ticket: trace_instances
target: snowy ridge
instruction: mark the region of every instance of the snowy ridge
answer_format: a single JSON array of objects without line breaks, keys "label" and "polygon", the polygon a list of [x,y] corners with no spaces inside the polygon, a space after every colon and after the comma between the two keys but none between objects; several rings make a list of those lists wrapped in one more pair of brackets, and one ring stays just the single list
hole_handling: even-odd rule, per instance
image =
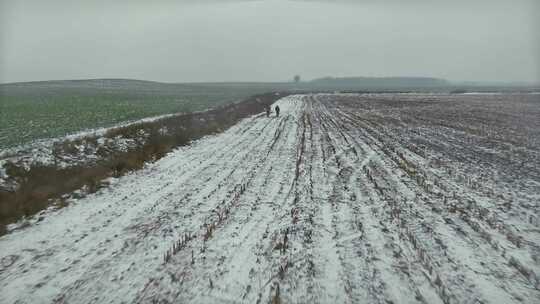
[{"label": "snowy ridge", "polygon": [[[117,179],[111,186],[52,213],[33,225],[0,238],[0,303],[154,303],[332,303],[532,303],[540,301],[539,226],[536,206],[530,206],[535,192],[524,186],[522,194],[507,198],[508,190],[504,183],[492,185],[492,195],[482,192],[472,174],[464,182],[448,169],[460,170],[459,163],[448,168],[435,160],[437,155],[400,138],[382,122],[375,120],[380,110],[357,108],[369,104],[375,96],[318,94],[289,96],[275,103],[281,107],[281,117],[267,118],[261,114],[246,119],[219,135],[206,137],[178,149],[142,170]],[[455,147],[465,147],[456,134],[437,139]],[[512,211],[503,205],[513,199]],[[417,136],[432,136],[427,132]]]}]

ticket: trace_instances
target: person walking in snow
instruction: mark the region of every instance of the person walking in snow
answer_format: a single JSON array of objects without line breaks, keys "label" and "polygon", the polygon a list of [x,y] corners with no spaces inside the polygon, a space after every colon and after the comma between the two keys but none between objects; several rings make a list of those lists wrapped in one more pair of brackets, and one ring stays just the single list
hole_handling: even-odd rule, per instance
[{"label": "person walking in snow", "polygon": [[267,106],[266,107],[266,114],[268,118],[270,116],[271,108],[269,105]]},{"label": "person walking in snow", "polygon": [[276,117],[279,117],[280,110],[279,106],[276,106],[275,109],[276,113]]}]

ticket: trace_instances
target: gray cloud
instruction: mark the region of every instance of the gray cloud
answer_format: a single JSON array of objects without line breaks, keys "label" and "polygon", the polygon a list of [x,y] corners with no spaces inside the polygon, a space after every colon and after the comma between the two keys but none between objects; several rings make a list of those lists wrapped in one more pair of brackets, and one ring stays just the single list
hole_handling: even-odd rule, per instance
[{"label": "gray cloud", "polygon": [[395,0],[327,1],[310,0],[220,1],[62,1],[0,0],[0,82],[57,79],[115,77],[170,81],[265,81],[286,80],[299,72],[305,79],[327,75],[340,76],[364,75],[369,76],[433,76],[459,80],[516,81],[540,81],[540,39],[538,32],[540,15],[538,2],[526,0],[510,1],[437,1],[417,0],[404,2]]}]

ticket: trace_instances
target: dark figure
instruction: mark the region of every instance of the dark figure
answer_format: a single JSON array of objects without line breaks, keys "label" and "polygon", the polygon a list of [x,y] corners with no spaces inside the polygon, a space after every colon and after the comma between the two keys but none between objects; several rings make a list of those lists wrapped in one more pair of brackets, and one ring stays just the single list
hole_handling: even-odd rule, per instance
[{"label": "dark figure", "polygon": [[279,106],[276,106],[275,109],[276,113],[276,117],[279,117],[280,110]]},{"label": "dark figure", "polygon": [[270,115],[271,110],[270,106],[266,106],[266,114],[268,118]]}]

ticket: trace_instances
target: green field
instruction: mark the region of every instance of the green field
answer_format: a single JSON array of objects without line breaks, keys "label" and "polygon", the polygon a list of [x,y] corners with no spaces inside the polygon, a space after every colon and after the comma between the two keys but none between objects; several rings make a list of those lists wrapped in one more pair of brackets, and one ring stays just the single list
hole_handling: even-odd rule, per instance
[{"label": "green field", "polygon": [[11,147],[30,142],[34,140],[61,136],[84,130],[110,126],[123,122],[135,120],[151,116],[180,112],[199,111],[222,104],[238,101],[251,95],[272,90],[269,85],[259,84],[171,84],[132,80],[84,80],[80,81],[57,81],[5,84],[0,86],[0,149]]}]

